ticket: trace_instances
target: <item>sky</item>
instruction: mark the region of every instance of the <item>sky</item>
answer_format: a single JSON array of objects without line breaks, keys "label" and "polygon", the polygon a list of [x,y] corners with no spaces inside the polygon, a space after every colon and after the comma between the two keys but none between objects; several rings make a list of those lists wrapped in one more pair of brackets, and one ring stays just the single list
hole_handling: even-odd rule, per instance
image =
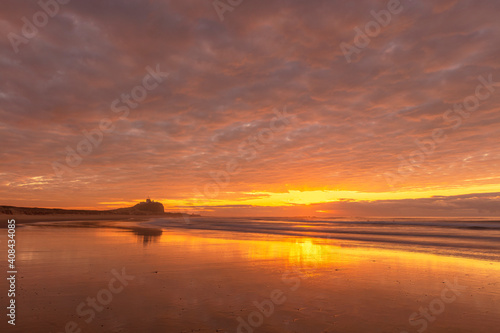
[{"label": "sky", "polygon": [[207,215],[236,216],[500,216],[500,47],[500,2],[494,0],[372,1],[186,0],[180,1],[148,0],[52,0],[32,1],[4,0],[0,17],[0,205],[105,209],[132,205],[149,197],[164,204],[167,211],[185,211]]}]

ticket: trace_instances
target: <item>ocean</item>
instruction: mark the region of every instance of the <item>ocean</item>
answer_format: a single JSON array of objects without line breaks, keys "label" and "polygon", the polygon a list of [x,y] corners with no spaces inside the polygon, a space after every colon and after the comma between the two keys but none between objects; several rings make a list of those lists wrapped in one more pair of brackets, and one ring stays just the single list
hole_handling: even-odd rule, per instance
[{"label": "ocean", "polygon": [[185,218],[153,219],[146,224],[167,229],[191,229],[224,231],[240,233],[239,237],[243,237],[247,233],[282,236],[299,237],[306,237],[320,240],[342,240],[360,242],[364,246],[399,248],[412,251],[419,251],[458,256],[481,258],[500,261],[500,220],[491,218],[351,218],[264,218],[191,217]]}]

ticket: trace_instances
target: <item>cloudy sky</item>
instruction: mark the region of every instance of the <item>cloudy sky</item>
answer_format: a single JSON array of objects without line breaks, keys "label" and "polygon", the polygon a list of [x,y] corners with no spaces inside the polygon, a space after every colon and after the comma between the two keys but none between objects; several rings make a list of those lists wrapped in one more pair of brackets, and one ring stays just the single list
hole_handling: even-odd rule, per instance
[{"label": "cloudy sky", "polygon": [[493,0],[310,1],[246,0],[185,0],[179,1],[157,0],[43,0],[45,9],[36,1],[4,0],[0,17],[0,136],[1,140],[0,203],[4,205],[106,209],[132,204],[149,196],[164,203],[168,211],[186,210],[215,215],[349,215],[500,216],[500,73],[500,2]]}]

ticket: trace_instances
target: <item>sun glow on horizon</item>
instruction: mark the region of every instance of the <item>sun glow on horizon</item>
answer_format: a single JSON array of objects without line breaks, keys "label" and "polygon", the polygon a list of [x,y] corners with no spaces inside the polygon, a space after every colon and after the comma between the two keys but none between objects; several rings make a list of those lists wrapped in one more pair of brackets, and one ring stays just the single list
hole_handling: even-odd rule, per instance
[{"label": "sun glow on horizon", "polygon": [[286,192],[271,192],[261,191],[236,193],[232,192],[222,198],[206,198],[206,197],[181,200],[174,200],[168,199],[158,200],[166,206],[226,206],[237,205],[260,206],[273,207],[316,204],[323,203],[343,201],[368,201],[414,199],[418,199],[445,196],[452,196],[469,194],[474,193],[489,193],[498,191],[500,185],[481,185],[464,188],[457,186],[445,188],[424,189],[389,192],[369,192],[334,190],[310,190],[306,191],[294,190],[290,190]]}]

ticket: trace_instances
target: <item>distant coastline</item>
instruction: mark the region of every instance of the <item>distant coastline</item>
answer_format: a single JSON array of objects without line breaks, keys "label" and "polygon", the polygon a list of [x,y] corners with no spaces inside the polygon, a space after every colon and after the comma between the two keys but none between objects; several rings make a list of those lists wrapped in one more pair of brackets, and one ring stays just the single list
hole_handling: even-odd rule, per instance
[{"label": "distant coastline", "polygon": [[[82,210],[72,209],[50,208],[27,207],[7,206],[0,206],[0,215],[5,219],[14,219],[19,218],[30,222],[56,220],[93,219],[98,219],[102,218],[111,219],[134,218],[158,216],[165,217],[192,217],[201,215],[180,213],[165,212],[162,204],[148,199],[144,202],[141,202],[131,207],[127,207],[108,210]],[[2,225],[4,224],[2,220]]]}]

